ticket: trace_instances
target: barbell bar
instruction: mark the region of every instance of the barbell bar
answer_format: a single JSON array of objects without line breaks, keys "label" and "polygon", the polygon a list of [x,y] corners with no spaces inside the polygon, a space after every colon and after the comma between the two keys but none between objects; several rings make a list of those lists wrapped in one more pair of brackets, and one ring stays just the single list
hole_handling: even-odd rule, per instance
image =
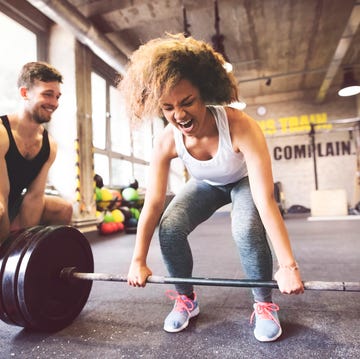
[{"label": "barbell bar", "polygon": [[[278,289],[277,281],[265,281],[245,279],[233,279],[211,278],[192,277],[188,278],[181,278],[161,276],[152,275],[147,278],[147,283],[158,284],[187,284],[205,286],[241,287],[251,288],[256,287],[261,287]],[[80,280],[97,281],[127,282],[127,277],[118,274],[98,273],[89,273],[77,272],[75,267],[69,267],[63,269],[60,274],[60,277],[66,280],[76,279]],[[360,292],[360,282],[345,282],[339,281],[335,282],[323,281],[305,281],[303,282],[305,290],[333,291]]]},{"label": "barbell bar", "polygon": [[[105,281],[126,282],[127,278],[117,274],[94,273],[94,261],[90,245],[86,237],[76,228],[69,226],[38,226],[13,233],[0,247],[0,319],[7,323],[34,330],[45,332],[59,331],[69,325],[81,312],[89,297],[93,281]],[[263,287],[278,288],[276,281],[260,281],[245,279],[183,278],[176,278],[156,276],[151,276],[147,279],[147,283],[164,284],[187,284],[211,286],[244,287]],[[314,290],[360,292],[360,282],[331,282],[311,281],[304,283],[305,289]]]}]

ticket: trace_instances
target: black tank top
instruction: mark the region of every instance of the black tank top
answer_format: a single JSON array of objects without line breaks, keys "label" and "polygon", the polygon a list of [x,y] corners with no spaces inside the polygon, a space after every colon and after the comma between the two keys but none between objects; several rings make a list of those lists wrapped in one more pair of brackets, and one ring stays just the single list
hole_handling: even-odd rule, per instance
[{"label": "black tank top", "polygon": [[50,147],[47,130],[44,128],[42,146],[36,157],[30,160],[24,158],[19,151],[16,145],[11,129],[9,121],[7,116],[1,116],[2,122],[8,133],[9,141],[10,143],[8,151],[5,156],[10,186],[10,191],[8,203],[9,209],[21,196],[23,190],[28,188],[32,181],[36,178],[45,162],[48,160],[50,152]]}]

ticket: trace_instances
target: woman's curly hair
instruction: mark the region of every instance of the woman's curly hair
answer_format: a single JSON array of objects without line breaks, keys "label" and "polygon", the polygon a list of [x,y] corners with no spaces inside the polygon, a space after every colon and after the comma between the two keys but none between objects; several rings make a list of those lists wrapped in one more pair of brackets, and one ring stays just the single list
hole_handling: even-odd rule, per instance
[{"label": "woman's curly hair", "polygon": [[119,88],[123,95],[130,118],[135,119],[141,119],[147,117],[161,116],[161,111],[159,105],[159,100],[163,94],[171,89],[182,79],[186,79],[198,88],[202,100],[207,104],[228,104],[238,100],[238,90],[234,74],[226,72],[224,65],[225,61],[221,54],[215,52],[211,46],[205,42],[196,40],[191,37],[186,37],[182,34],[168,35],[163,38],[156,38],[139,47],[132,55],[128,64],[126,73],[119,83]]}]

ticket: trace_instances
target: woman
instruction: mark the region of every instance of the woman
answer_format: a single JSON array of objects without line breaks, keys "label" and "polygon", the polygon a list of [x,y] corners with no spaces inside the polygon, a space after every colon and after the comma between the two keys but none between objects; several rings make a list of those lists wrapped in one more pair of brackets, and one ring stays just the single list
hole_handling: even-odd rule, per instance
[{"label": "woman", "polygon": [[[228,203],[232,202],[232,234],[238,248],[245,274],[250,279],[271,281],[273,266],[271,252],[267,241],[266,232],[270,239],[279,264],[275,277],[282,293],[302,293],[304,289],[284,223],[273,195],[273,181],[270,158],[265,139],[257,123],[243,112],[225,105],[239,100],[235,77],[224,69],[224,58],[205,43],[180,34],[152,40],[139,48],[131,57],[127,71],[120,84],[131,118],[140,120],[158,116],[164,117],[168,123],[156,141],[150,165],[150,175],[144,204],[139,221],[135,247],[128,275],[128,283],[133,286],[145,286],[147,277],[152,273],[146,262],[149,246],[163,209],[171,160],[177,157],[181,158],[192,177],[170,203],[160,220],[159,235],[162,254],[169,274],[176,277],[192,277],[193,260],[187,237],[191,231],[208,218],[219,208]],[[279,308],[271,300],[271,288],[253,288],[254,297],[255,337],[261,341],[272,341],[278,339],[282,332],[277,313]],[[188,326],[189,319],[199,314],[198,300],[191,284],[180,285],[176,286],[175,306],[165,320],[164,329],[169,332],[179,332]]]}]

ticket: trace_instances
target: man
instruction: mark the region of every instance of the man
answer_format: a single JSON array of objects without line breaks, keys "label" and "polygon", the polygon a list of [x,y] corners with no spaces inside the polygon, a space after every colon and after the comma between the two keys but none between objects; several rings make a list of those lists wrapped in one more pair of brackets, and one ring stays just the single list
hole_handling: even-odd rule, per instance
[{"label": "man", "polygon": [[1,116],[0,127],[0,244],[8,237],[10,231],[41,224],[45,225],[60,224],[69,224],[72,216],[72,204],[59,197],[44,195],[49,170],[56,157],[57,146],[54,140],[43,126],[50,121],[53,113],[57,108],[61,94],[60,87],[62,76],[56,69],[44,62],[30,62],[23,66],[18,79],[18,87],[22,102],[22,106],[17,113]]}]

